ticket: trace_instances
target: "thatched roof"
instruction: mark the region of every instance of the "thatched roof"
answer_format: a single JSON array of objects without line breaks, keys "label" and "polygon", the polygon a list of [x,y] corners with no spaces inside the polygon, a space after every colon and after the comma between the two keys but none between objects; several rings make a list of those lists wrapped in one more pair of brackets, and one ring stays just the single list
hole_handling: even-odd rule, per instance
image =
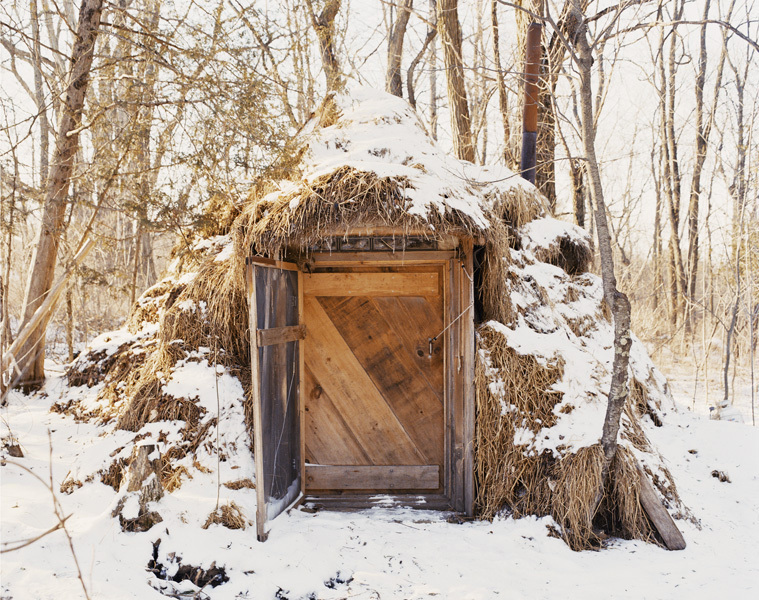
[{"label": "thatched roof", "polygon": [[[258,182],[228,235],[198,240],[190,251],[179,255],[166,279],[147,291],[134,305],[124,331],[102,336],[69,370],[70,385],[101,385],[97,406],[79,404],[75,393],[61,410],[150,436],[152,422],[180,419],[187,424],[166,449],[165,487],[180,485],[184,473],[194,472],[198,452],[216,422],[201,401],[175,383],[190,365],[208,370],[211,382],[221,372],[240,382],[245,393],[234,397],[252,427],[248,397],[250,356],[243,260],[250,250],[276,257],[308,253],[320,240],[355,229],[383,225],[433,237],[445,235],[470,236],[485,245],[482,296],[486,321],[478,329],[476,371],[477,418],[475,448],[478,511],[490,518],[505,506],[516,514],[553,515],[564,539],[575,549],[598,543],[598,526],[622,536],[655,539],[638,499],[639,479],[636,462],[652,475],[662,497],[673,510],[684,510],[663,460],[649,442],[645,430],[666,423],[666,413],[674,408],[665,383],[640,342],[634,339],[630,362],[633,387],[623,419],[619,451],[599,514],[592,514],[593,498],[600,475],[600,433],[609,385],[613,332],[598,277],[586,272],[591,255],[586,231],[550,217],[539,193],[504,167],[479,167],[450,157],[431,140],[412,109],[402,100],[379,92],[362,90],[352,97],[331,97],[297,141],[299,161],[289,166],[288,178]],[[101,475],[104,481],[118,482],[123,456],[118,453]],[[240,441],[247,434],[243,430],[226,454],[251,455]]]},{"label": "thatched roof", "polygon": [[548,213],[545,201],[535,188],[505,167],[476,165],[451,157],[430,137],[413,109],[401,98],[361,88],[350,96],[329,96],[299,139],[299,163],[291,170],[293,178],[272,183],[257,192],[245,209],[247,238],[261,253],[276,254],[288,246],[311,247],[322,238],[350,228],[382,225],[424,233],[432,237],[449,233],[487,238],[498,235],[501,223],[517,227]]}]

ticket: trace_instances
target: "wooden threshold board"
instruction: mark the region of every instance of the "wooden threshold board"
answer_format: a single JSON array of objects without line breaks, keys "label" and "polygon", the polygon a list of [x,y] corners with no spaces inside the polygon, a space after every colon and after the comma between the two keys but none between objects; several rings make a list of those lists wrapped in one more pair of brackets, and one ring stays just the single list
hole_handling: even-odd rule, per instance
[{"label": "wooden threshold board", "polygon": [[403,494],[395,495],[379,494],[329,495],[307,494],[299,506],[300,509],[309,511],[328,510],[344,512],[351,512],[374,508],[411,508],[421,510],[431,510],[448,512],[455,515],[450,499],[445,496],[437,494],[433,495],[425,495]]},{"label": "wooden threshold board", "polygon": [[404,489],[437,490],[440,486],[440,465],[383,465],[379,466],[347,465],[305,465],[305,476],[306,488],[312,490],[366,490],[375,489],[379,490]]}]

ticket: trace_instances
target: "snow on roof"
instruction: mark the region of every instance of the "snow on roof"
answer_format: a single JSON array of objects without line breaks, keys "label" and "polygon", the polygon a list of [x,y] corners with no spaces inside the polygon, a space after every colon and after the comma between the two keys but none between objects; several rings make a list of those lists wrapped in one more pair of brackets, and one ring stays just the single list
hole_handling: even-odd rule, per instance
[{"label": "snow on roof", "polygon": [[375,89],[361,87],[351,91],[351,95],[336,95],[333,100],[340,115],[335,124],[317,129],[318,119],[314,119],[304,132],[308,149],[301,164],[304,180],[310,183],[343,167],[374,173],[380,177],[407,178],[410,185],[404,190],[410,203],[406,209],[409,213],[423,217],[435,210],[441,214],[452,209],[470,216],[480,228],[487,229],[489,224],[486,214],[492,207],[492,202],[507,193],[531,197],[541,204],[541,212],[545,212],[544,201],[535,188],[505,166],[480,166],[453,157],[440,148],[426,130],[415,111],[405,100]]}]

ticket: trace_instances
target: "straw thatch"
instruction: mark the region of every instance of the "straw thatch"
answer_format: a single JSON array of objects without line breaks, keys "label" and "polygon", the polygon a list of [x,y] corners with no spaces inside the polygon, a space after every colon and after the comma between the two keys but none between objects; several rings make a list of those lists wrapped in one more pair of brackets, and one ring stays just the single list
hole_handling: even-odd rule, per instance
[{"label": "straw thatch", "polygon": [[[502,335],[485,325],[478,330],[478,349],[475,376],[477,410],[475,450],[478,490],[476,502],[479,515],[491,519],[507,505],[516,517],[527,515],[551,515],[560,527],[560,534],[574,550],[596,547],[607,534],[656,542],[653,529],[642,508],[639,499],[640,482],[634,454],[625,446],[620,447],[611,468],[610,478],[597,514],[592,512],[601,481],[603,450],[599,443],[571,451],[560,448],[558,452],[545,451],[537,453],[515,442],[515,436],[523,427],[537,433],[554,426],[561,413],[571,413],[574,407],[565,404],[560,413],[554,410],[562,400],[562,394],[551,389],[563,375],[561,363],[542,365],[533,355],[521,355],[507,345]],[[633,435],[640,450],[651,451],[629,403],[624,435],[630,439],[627,429],[635,429]],[[675,489],[671,476],[665,471],[667,492]]]},{"label": "straw thatch", "polygon": [[[349,101],[330,96],[275,172],[283,178],[258,181],[242,207],[216,196],[213,205],[220,218],[204,227],[205,236],[177,250],[170,276],[144,293],[132,309],[125,328],[113,339],[103,338],[69,370],[70,385],[101,386],[96,407],[73,400],[57,408],[83,419],[95,419],[147,437],[150,422],[169,421],[183,423],[163,453],[160,480],[169,492],[205,468],[195,457],[200,452],[250,453],[237,445],[216,447],[208,441],[219,419],[197,397],[170,390],[176,371],[192,362],[212,379],[221,373],[240,382],[246,431],[252,431],[252,413],[248,398],[250,353],[243,259],[251,252],[303,263],[322,241],[377,226],[439,240],[447,236],[466,238],[478,246],[480,290],[484,321],[477,332],[475,453],[478,515],[490,519],[505,508],[515,515],[551,515],[567,543],[574,549],[593,547],[607,534],[651,540],[654,535],[639,503],[638,461],[652,477],[663,498],[676,510],[682,509],[670,474],[648,442],[644,427],[663,425],[663,385],[638,342],[631,358],[632,392],[623,417],[622,441],[598,513],[592,514],[601,471],[600,429],[574,435],[603,403],[608,370],[594,352],[610,358],[610,322],[597,278],[585,273],[591,260],[590,240],[584,231],[548,217],[545,201],[535,190],[504,169],[477,167],[448,157],[430,142],[412,110],[396,97],[383,99],[385,111],[351,108]],[[100,474],[103,481],[117,487],[123,476],[127,447]],[[207,526],[217,521],[233,527],[244,521],[231,504],[209,517]],[[255,485],[248,478],[224,485],[233,490]]]}]

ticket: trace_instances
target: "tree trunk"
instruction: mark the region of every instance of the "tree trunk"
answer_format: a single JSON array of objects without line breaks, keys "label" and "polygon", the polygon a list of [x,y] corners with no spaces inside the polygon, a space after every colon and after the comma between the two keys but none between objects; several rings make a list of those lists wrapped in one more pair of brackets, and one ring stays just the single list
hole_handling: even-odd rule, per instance
[{"label": "tree trunk", "polygon": [[32,50],[35,100],[40,130],[40,187],[44,188],[48,174],[49,166],[49,126],[42,82],[43,78],[39,18],[39,14],[36,0],[30,0],[30,11],[33,40]]},{"label": "tree trunk", "polygon": [[661,176],[656,177],[655,159],[655,149],[651,151],[652,170],[652,175],[655,181],[655,194],[656,192],[654,223],[652,256],[654,272],[653,280],[654,280],[653,307],[655,310],[658,306],[659,300],[659,295],[664,288],[661,265],[662,257],[662,232],[661,221],[662,203]]},{"label": "tree trunk", "polygon": [[500,41],[498,17],[497,12],[498,0],[491,0],[491,14],[492,38],[494,62],[496,73],[499,102],[499,108],[501,116],[503,129],[503,142],[504,146],[503,155],[504,163],[513,170],[517,170],[518,166],[511,151],[510,140],[511,134],[510,129],[508,97],[500,53]]},{"label": "tree trunk", "polygon": [[[25,292],[23,327],[43,301],[52,284],[55,268],[57,253],[63,226],[68,192],[74,159],[78,149],[79,133],[77,129],[80,125],[93,57],[95,43],[99,29],[103,0],[82,0],[80,8],[76,39],[72,51],[70,72],[59,124],[54,153],[45,194],[41,224],[35,246]],[[27,389],[32,389],[44,382],[44,353],[45,329],[40,327],[19,351],[19,365],[27,372],[21,383]]]},{"label": "tree trunk", "polygon": [[585,228],[585,195],[584,166],[583,161],[572,157],[569,162],[570,168],[570,179],[572,186],[573,210],[576,224],[581,227]]},{"label": "tree trunk", "polygon": [[[672,303],[674,323],[684,316],[686,308],[687,285],[681,247],[681,240],[679,231],[682,187],[678,156],[678,147],[675,128],[676,66],[676,46],[677,38],[675,26],[671,32],[668,59],[668,71],[666,79],[666,99],[664,133],[667,147],[668,171],[670,184],[668,196],[670,223],[670,234],[671,270],[673,297]],[[676,21],[682,17],[684,3],[675,3],[673,19]],[[685,322],[686,332],[690,329],[687,319]]]},{"label": "tree trunk", "polygon": [[[437,54],[436,45],[437,36],[433,36],[431,40],[430,55],[430,132],[433,139],[437,141],[437,120],[438,116],[437,109]],[[437,0],[430,0],[430,18],[436,31],[437,31]]]},{"label": "tree trunk", "polygon": [[335,32],[335,19],[340,9],[341,0],[327,0],[321,13],[317,16],[313,8],[312,0],[306,0],[314,29],[318,38],[322,59],[323,68],[325,73],[327,92],[338,91],[344,87],[344,83],[340,69],[334,42]]},{"label": "tree trunk", "polygon": [[659,104],[661,124],[662,172],[670,226],[669,252],[670,294],[671,324],[673,331],[684,310],[684,300],[686,292],[685,274],[680,245],[679,225],[680,209],[680,177],[677,156],[677,145],[674,132],[675,58],[674,30],[669,52],[668,71],[665,65],[665,37],[663,31],[660,38],[659,51],[660,100]]},{"label": "tree trunk", "polygon": [[462,39],[457,8],[457,0],[438,0],[438,26],[443,46],[450,112],[454,151],[455,155],[460,159],[474,162],[474,149],[472,141],[471,124],[466,92],[462,55]]},{"label": "tree trunk", "polygon": [[[407,90],[408,100],[412,107],[416,109],[416,105],[414,75],[417,66],[423,57],[430,45],[434,43],[434,39],[438,30],[435,25],[436,21],[434,21],[429,24],[426,36],[421,49],[413,59],[407,71]],[[432,49],[432,57],[434,60],[434,44]]]},{"label": "tree trunk", "polygon": [[[701,176],[706,156],[708,142],[715,116],[727,51],[724,38],[716,74],[711,108],[705,122],[703,94],[706,78],[707,55],[706,36],[707,23],[703,23],[701,30],[699,64],[696,82],[696,124],[697,128],[696,147],[696,153],[691,182],[689,207],[688,212],[688,230],[689,234],[688,259],[689,281],[688,292],[690,298],[694,298],[696,290],[699,258],[699,234],[698,230],[699,212],[699,203],[701,191]],[[705,0],[703,21],[707,21],[710,8],[711,0]],[[732,0],[727,18],[728,22],[736,0]]]},{"label": "tree trunk", "polygon": [[[611,382],[601,440],[604,456],[601,487],[598,492],[596,505],[600,502],[613,459],[616,453],[621,414],[628,394],[628,368],[631,345],[630,322],[630,304],[626,295],[617,290],[610,234],[606,219],[606,208],[595,149],[595,121],[592,103],[591,68],[593,61],[591,49],[587,39],[587,25],[581,24],[573,36],[580,79],[581,134],[591,197],[593,203],[605,301],[611,310],[614,321],[614,356]],[[579,18],[577,22],[582,23],[583,19]]]},{"label": "tree trunk", "polygon": [[403,97],[402,87],[401,68],[401,62],[403,50],[403,45],[407,26],[411,13],[413,0],[404,0],[402,5],[398,7],[398,14],[396,20],[391,29],[388,40],[388,46],[386,80],[386,91],[396,96]]}]

